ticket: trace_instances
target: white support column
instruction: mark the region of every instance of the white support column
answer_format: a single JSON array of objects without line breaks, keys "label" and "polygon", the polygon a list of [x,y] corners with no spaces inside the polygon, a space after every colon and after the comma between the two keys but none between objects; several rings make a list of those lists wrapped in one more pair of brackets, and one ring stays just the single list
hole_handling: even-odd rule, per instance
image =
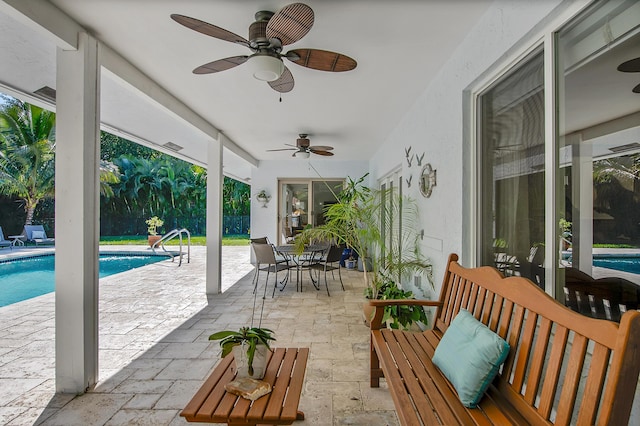
[{"label": "white support column", "polygon": [[100,71],[98,41],[85,33],[79,33],[78,51],[57,50],[56,162],[55,217],[56,258],[55,263],[55,336],[56,358],[56,392],[81,393],[94,386],[98,378],[98,259],[99,213],[99,105]]},{"label": "white support column", "polygon": [[222,134],[219,141],[212,140],[208,145],[207,160],[207,199],[206,238],[207,242],[206,269],[206,294],[218,294],[222,292],[221,279],[221,247],[222,225],[222,194],[223,180],[222,167],[223,153]]}]

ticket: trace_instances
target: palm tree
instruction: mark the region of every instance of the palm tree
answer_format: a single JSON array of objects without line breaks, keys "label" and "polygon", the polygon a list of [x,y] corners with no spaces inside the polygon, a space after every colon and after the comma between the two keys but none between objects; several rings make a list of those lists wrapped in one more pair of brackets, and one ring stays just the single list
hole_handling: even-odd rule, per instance
[{"label": "palm tree", "polygon": [[55,166],[54,162],[55,140],[55,114],[50,111],[7,97],[0,106],[0,191],[6,195],[18,197],[23,203],[26,213],[26,225],[32,224],[35,209],[41,200],[54,197],[54,186]]}]

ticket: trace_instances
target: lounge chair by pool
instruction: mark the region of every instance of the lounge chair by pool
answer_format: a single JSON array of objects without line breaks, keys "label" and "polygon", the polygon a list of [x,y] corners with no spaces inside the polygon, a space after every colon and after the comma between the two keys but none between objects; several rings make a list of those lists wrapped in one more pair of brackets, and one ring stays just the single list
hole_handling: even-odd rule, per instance
[{"label": "lounge chair by pool", "polygon": [[48,238],[44,229],[43,225],[25,225],[24,228],[23,233],[26,237],[26,241],[29,243],[33,243],[37,246],[40,244],[55,244],[55,238]]},{"label": "lounge chair by pool", "polygon": [[12,242],[5,239],[1,226],[0,229],[0,248],[4,247],[8,247],[12,246]]}]

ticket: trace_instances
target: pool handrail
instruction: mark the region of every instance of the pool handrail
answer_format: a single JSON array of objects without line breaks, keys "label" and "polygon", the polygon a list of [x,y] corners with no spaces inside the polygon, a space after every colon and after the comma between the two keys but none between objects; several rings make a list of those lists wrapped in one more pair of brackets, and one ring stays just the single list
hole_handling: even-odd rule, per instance
[{"label": "pool handrail", "polygon": [[172,257],[172,263],[174,260],[175,256],[169,251],[165,248],[164,243],[178,237],[180,242],[179,247],[179,267],[182,263],[183,249],[183,233],[187,235],[187,263],[190,263],[190,249],[191,243],[190,232],[185,228],[177,229],[177,228],[173,230],[162,236],[160,240],[154,243],[151,248],[155,254],[155,248],[161,247],[163,251]]}]

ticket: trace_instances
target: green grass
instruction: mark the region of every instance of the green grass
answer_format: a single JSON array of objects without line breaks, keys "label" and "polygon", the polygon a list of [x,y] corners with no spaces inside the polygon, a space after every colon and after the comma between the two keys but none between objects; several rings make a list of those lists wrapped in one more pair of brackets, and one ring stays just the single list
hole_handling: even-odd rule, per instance
[{"label": "green grass", "polygon": [[593,244],[594,249],[595,248],[636,248],[638,247],[633,245],[627,244]]},{"label": "green grass", "polygon": [[[100,236],[100,245],[147,245],[148,243],[146,236]],[[246,235],[230,235],[222,237],[222,246],[238,246],[249,245],[249,237]],[[206,245],[206,236],[195,236],[191,235],[191,244],[195,246],[202,246]],[[177,237],[164,244],[170,246],[179,245],[179,240]],[[183,237],[183,244],[186,244],[186,238]]]}]

